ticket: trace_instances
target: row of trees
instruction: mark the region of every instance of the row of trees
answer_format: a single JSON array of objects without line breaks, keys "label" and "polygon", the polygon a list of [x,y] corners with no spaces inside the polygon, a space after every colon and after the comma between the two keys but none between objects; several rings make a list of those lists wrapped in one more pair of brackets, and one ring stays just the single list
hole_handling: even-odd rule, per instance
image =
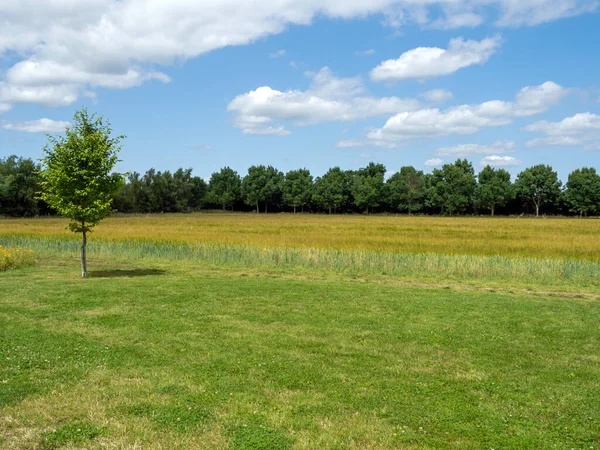
[{"label": "row of trees", "polygon": [[[493,215],[497,212],[504,214],[534,213],[591,215],[600,213],[600,177],[594,168],[577,169],[569,175],[567,183],[563,186],[556,173],[549,165],[537,165],[526,169],[519,174],[513,184],[507,170],[485,167],[477,176],[470,161],[460,159],[427,175],[411,166],[404,167],[385,180],[385,165],[372,163],[363,168],[345,171],[336,166],[315,180],[307,169],[292,170],[284,174],[271,166],[251,166],[244,178],[228,166],[212,174],[208,182],[192,174],[192,169],[180,169],[174,172],[149,170],[143,175],[136,172],[129,174],[114,200],[113,207],[121,212],[132,213],[182,212],[207,208],[220,208],[224,210],[289,211],[306,211],[336,213],[364,212],[419,213],[452,215],[486,213]],[[0,160],[0,215],[13,216],[32,216],[53,213],[47,204],[37,198],[40,187],[39,165],[32,160],[13,156]]]}]

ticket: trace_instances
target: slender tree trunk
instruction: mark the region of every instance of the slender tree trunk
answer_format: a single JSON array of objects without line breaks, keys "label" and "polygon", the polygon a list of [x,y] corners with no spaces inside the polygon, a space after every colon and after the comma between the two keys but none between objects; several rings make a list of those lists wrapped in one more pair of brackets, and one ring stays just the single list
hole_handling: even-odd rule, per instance
[{"label": "slender tree trunk", "polygon": [[223,211],[226,211],[226,205],[224,200],[223,203]]},{"label": "slender tree trunk", "polygon": [[539,204],[536,203],[535,205],[536,209],[536,217],[539,217]]},{"label": "slender tree trunk", "polygon": [[294,204],[294,214],[296,214],[296,207]]},{"label": "slender tree trunk", "polygon": [[87,244],[87,240],[86,231],[83,231],[82,235],[83,235],[81,250],[81,260],[82,274],[82,278],[86,278],[87,276],[87,263],[86,256]]},{"label": "slender tree trunk", "polygon": [[329,207],[329,213],[331,216],[332,213],[332,209],[330,205]]},{"label": "slender tree trunk", "polygon": [[496,206],[492,205],[491,210],[491,216],[493,217],[495,213],[495,207]]},{"label": "slender tree trunk", "polygon": [[257,200],[256,207],[256,213],[259,214],[259,204]]},{"label": "slender tree trunk", "polygon": [[265,202],[265,214],[269,213],[268,212],[268,204],[266,200]]}]

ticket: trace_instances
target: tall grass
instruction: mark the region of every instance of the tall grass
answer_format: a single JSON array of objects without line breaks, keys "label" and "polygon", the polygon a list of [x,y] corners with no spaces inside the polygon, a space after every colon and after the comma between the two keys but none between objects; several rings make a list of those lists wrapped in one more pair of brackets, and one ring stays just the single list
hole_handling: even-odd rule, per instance
[{"label": "tall grass", "polygon": [[[223,243],[211,243],[159,242],[135,239],[117,241],[97,239],[88,244],[90,258],[117,260],[152,260],[187,261],[219,266],[269,268],[304,268],[326,270],[357,275],[381,275],[430,280],[471,280],[476,279],[551,285],[564,284],[595,287],[600,286],[600,262],[572,259],[538,258],[474,255],[451,255],[428,252],[424,253],[389,252],[376,250],[267,246],[263,246]],[[72,238],[21,236],[0,237],[0,245],[14,245],[34,249],[41,257],[60,254],[77,255],[80,243]]]},{"label": "tall grass", "polygon": [[[187,243],[207,242],[258,246],[354,249],[400,252],[519,256],[524,257],[584,259],[600,262],[600,220],[554,219],[447,217],[366,216],[334,216],[291,214],[256,215],[248,214],[166,214],[160,215],[115,216],[103,221],[96,229],[92,239],[116,240],[135,239],[150,241],[169,241]],[[18,219],[0,220],[0,236],[21,235],[70,237],[70,233],[66,228],[68,220],[57,218],[43,219]]]}]

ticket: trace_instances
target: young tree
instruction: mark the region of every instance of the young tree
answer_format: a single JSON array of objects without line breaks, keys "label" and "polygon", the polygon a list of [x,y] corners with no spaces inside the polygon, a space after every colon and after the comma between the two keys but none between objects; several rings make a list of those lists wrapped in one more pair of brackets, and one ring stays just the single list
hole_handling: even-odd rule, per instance
[{"label": "young tree", "polygon": [[257,214],[259,211],[259,202],[265,202],[265,213],[268,213],[268,203],[274,200],[281,191],[281,186],[283,179],[283,173],[270,166],[266,167],[263,165],[249,167],[247,174],[242,181],[242,195],[247,205],[256,205]]},{"label": "young tree", "polygon": [[45,155],[42,161],[41,183],[42,191],[40,198],[46,202],[60,214],[70,219],[69,230],[82,234],[81,259],[82,277],[87,277],[87,262],[86,258],[87,234],[102,220],[113,212],[111,205],[115,194],[123,183],[123,175],[112,171],[118,160],[118,153],[121,149],[120,142],[125,136],[111,137],[112,130],[110,124],[94,114],[90,116],[85,108],[75,113],[72,126],[67,129],[64,137],[56,137],[48,136],[48,141],[43,150]]},{"label": "young tree", "polygon": [[441,209],[442,213],[455,214],[465,213],[472,206],[476,187],[476,183],[473,166],[466,159],[462,160],[458,159],[454,164],[446,164],[440,169],[434,169],[431,179],[431,185],[429,189],[429,199],[431,206],[437,207]]},{"label": "young tree", "polygon": [[313,184],[313,178],[308,169],[299,169],[287,172],[284,178],[282,186],[283,199],[286,204],[293,207],[295,214],[297,207],[304,207],[311,199]]},{"label": "young tree", "polygon": [[425,181],[423,171],[417,171],[413,166],[405,166],[400,169],[400,171],[391,176],[386,183],[388,186],[388,202],[392,207],[401,211],[407,211],[409,215],[412,213],[417,212],[423,209],[425,193]]},{"label": "young tree", "polygon": [[228,167],[224,167],[218,172],[213,173],[209,181],[209,197],[211,201],[222,205],[223,211],[225,211],[227,207],[233,205],[234,202],[240,198],[241,192],[241,179],[237,172]]},{"label": "young tree", "polygon": [[479,206],[490,210],[492,217],[495,213],[495,208],[505,206],[508,202],[514,198],[514,191],[511,182],[510,175],[505,169],[494,169],[488,165],[478,174],[478,184],[476,192],[476,201]]},{"label": "young tree", "polygon": [[347,178],[345,173],[338,167],[334,167],[321,177],[317,177],[315,184],[312,197],[313,201],[320,207],[329,211],[329,214],[342,206],[347,201]]},{"label": "young tree", "polygon": [[560,190],[562,183],[559,181],[557,173],[549,165],[536,165],[521,172],[517,177],[515,184],[515,191],[517,195],[525,201],[533,204],[536,211],[536,217],[539,216],[540,207],[546,204],[555,202],[559,197],[561,192]]},{"label": "young tree", "polygon": [[371,162],[367,167],[359,169],[353,177],[352,192],[356,206],[365,210],[367,214],[374,208],[378,207],[383,200],[384,184],[384,177],[386,170],[385,166],[381,164],[375,164]]},{"label": "young tree", "polygon": [[599,210],[600,206],[600,175],[598,175],[595,168],[581,168],[570,173],[566,185],[566,189],[564,193],[564,199],[571,212],[579,213],[580,217],[583,215],[593,214]]}]

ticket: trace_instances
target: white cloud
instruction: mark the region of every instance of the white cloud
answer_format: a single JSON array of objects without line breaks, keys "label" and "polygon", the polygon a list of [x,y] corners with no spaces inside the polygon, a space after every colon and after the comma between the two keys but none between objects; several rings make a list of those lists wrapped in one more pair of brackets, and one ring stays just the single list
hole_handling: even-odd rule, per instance
[{"label": "white cloud", "polygon": [[369,50],[360,51],[356,51],[355,54],[357,56],[367,56],[375,54],[377,52],[373,49],[367,49]]},{"label": "white cloud", "polygon": [[490,155],[484,158],[480,162],[480,166],[485,166],[489,165],[493,167],[512,167],[521,165],[523,162],[513,157],[507,156]]},{"label": "white cloud", "polygon": [[9,130],[33,133],[59,133],[64,132],[66,128],[70,126],[70,123],[66,121],[56,121],[45,118],[36,120],[26,121],[2,122],[2,129]]},{"label": "white cloud", "polygon": [[558,102],[566,94],[567,90],[552,82],[547,82],[539,86],[523,88],[516,96],[513,102],[495,100],[473,105],[463,105],[451,108],[443,111],[437,108],[425,109],[397,114],[389,119],[382,128],[372,130],[367,136],[370,140],[397,141],[415,138],[443,136],[453,134],[467,135],[475,133],[485,127],[495,127],[509,124],[516,118],[535,115],[545,111]]},{"label": "white cloud", "polygon": [[524,128],[525,131],[542,133],[545,137],[534,138],[528,141],[527,145],[531,147],[546,146],[580,146],[586,149],[600,149],[600,116],[589,112],[584,113],[578,113],[571,117],[566,118],[559,122],[539,121]]},{"label": "white cloud", "polygon": [[[13,94],[0,98],[0,103],[19,103],[24,97],[28,103],[57,106],[73,103],[73,99],[94,87],[117,88],[134,87],[151,80],[166,82],[170,79],[159,67],[185,62],[205,53],[230,46],[248,45],[260,39],[282,32],[292,25],[308,26],[317,17],[351,19],[384,14],[389,25],[415,23],[423,27],[436,26],[447,28],[476,25],[485,16],[503,26],[532,25],[593,11],[599,5],[596,0],[387,0],[283,0],[279,1],[217,0],[89,0],[83,1],[61,0],[1,0],[0,5],[0,56],[9,52],[22,60],[6,71],[7,79],[0,81],[9,85],[3,89]],[[13,91],[25,93],[23,98]]]},{"label": "white cloud", "polygon": [[459,12],[457,13],[447,13],[446,17],[440,18],[430,24],[430,28],[449,29],[453,29],[465,27],[476,27],[480,25],[484,22],[484,18],[480,15],[472,12]]},{"label": "white cloud", "polygon": [[438,158],[435,158],[425,161],[424,166],[430,168],[437,168],[441,167],[444,163],[444,161],[442,159]]},{"label": "white cloud", "polygon": [[396,144],[380,141],[353,140],[341,140],[336,143],[335,148],[347,148],[370,147],[377,147],[390,149],[398,147]]},{"label": "white cloud", "polygon": [[402,54],[398,59],[384,61],[370,72],[370,76],[373,81],[395,81],[414,78],[423,79],[452,74],[460,69],[476,64],[483,64],[494,54],[502,42],[498,36],[477,41],[472,40],[466,41],[462,38],[452,39],[447,50],[435,47],[421,47],[410,50]]},{"label": "white cloud", "polygon": [[439,148],[433,153],[437,156],[462,157],[468,157],[474,155],[491,155],[507,153],[511,153],[515,151],[516,145],[514,141],[498,141],[490,145],[467,144],[463,144],[451,147],[445,147]]},{"label": "white cloud", "polygon": [[[349,122],[370,117],[383,116],[403,111],[416,110],[420,105],[417,100],[394,97],[375,98],[365,95],[362,80],[358,78],[338,78],[333,75],[328,67],[324,67],[319,72],[306,74],[312,79],[311,87],[306,91],[295,90],[279,91],[267,86],[260,87],[252,91],[238,96],[229,103],[228,110],[238,114],[234,124],[246,134],[254,134],[275,121],[290,121],[297,126],[330,122]],[[274,132],[269,134],[282,134]],[[275,129],[283,129],[279,126]]]},{"label": "white cloud", "polygon": [[286,55],[286,51],[284,48],[273,53],[270,53],[269,56],[271,58],[278,58],[282,57]]},{"label": "white cloud", "polygon": [[11,105],[9,104],[4,103],[0,103],[0,114],[6,113],[7,112],[11,110]]},{"label": "white cloud", "polygon": [[451,91],[444,89],[435,89],[425,92],[419,96],[423,97],[427,101],[433,104],[439,104],[444,103],[452,99],[453,95]]}]

